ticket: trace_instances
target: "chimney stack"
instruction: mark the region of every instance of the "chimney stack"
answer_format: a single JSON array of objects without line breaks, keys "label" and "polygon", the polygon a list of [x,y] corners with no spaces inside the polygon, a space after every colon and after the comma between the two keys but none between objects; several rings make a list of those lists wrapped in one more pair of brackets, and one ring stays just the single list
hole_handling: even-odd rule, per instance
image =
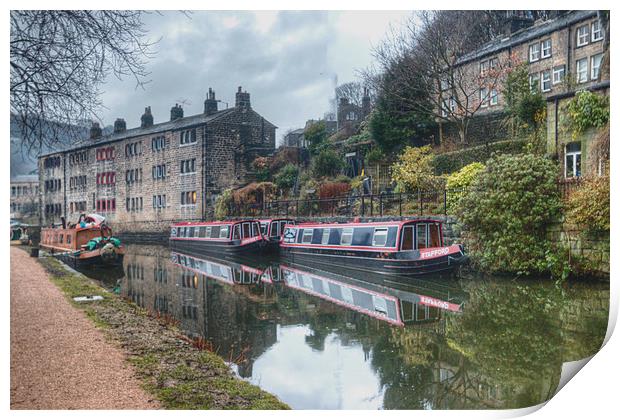
[{"label": "chimney stack", "polygon": [[120,133],[126,131],[126,124],[125,120],[121,118],[117,118],[114,123],[114,133]]},{"label": "chimney stack", "polygon": [[153,117],[151,111],[151,107],[147,106],[144,113],[141,117],[141,128],[147,128],[153,126]]},{"label": "chimney stack", "polygon": [[98,122],[93,121],[90,130],[90,139],[97,139],[101,137],[102,135],[102,130]]},{"label": "chimney stack", "polygon": [[175,104],[175,106],[171,108],[170,115],[170,121],[174,121],[178,119],[183,118],[183,110],[181,106],[177,104]]},{"label": "chimney stack", "polygon": [[236,93],[236,98],[235,105],[237,108],[244,109],[251,109],[250,96],[250,94],[242,91],[242,87],[240,85],[237,92]]},{"label": "chimney stack", "polygon": [[216,99],[215,98],[215,92],[211,89],[213,88],[209,88],[209,90],[207,94],[207,98],[204,102],[204,112],[206,115],[210,115],[216,113],[218,110],[218,104]]}]

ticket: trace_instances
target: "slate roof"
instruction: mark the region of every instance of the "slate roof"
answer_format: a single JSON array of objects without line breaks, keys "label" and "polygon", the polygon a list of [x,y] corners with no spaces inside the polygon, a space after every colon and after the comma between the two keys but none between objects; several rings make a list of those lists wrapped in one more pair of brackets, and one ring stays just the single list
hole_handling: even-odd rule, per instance
[{"label": "slate roof", "polygon": [[[208,115],[204,113],[155,124],[146,128],[138,127],[130,129],[117,133],[108,134],[96,139],[88,139],[82,140],[68,147],[38,156],[42,157],[93,146],[94,145],[101,145],[143,135],[155,134],[166,131],[183,129],[211,122],[236,112],[236,108],[233,107]],[[265,123],[277,128],[275,125],[265,119]]]},{"label": "slate roof", "polygon": [[525,43],[548,34],[592,17],[596,16],[597,12],[593,10],[580,10],[568,12],[556,18],[541,22],[520,30],[507,37],[499,37],[492,40],[476,50],[462,56],[456,63],[463,64],[498,52],[511,47]]}]

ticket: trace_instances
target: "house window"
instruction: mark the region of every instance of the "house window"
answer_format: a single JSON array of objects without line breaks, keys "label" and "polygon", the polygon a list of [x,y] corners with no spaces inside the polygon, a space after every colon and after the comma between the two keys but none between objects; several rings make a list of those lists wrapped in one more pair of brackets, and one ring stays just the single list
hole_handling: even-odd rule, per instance
[{"label": "house window", "polygon": [[603,39],[603,35],[602,30],[601,23],[598,19],[592,23],[591,36],[591,41],[594,42],[599,41]]},{"label": "house window", "polygon": [[541,73],[542,77],[541,78],[541,88],[542,92],[549,92],[551,89],[551,71],[547,70]]},{"label": "house window", "polygon": [[564,80],[565,74],[565,65],[560,65],[562,66],[557,66],[553,68],[553,82],[552,82],[554,85],[560,83]]},{"label": "house window", "polygon": [[183,145],[191,144],[196,143],[196,129],[192,129],[190,130],[186,130],[181,132],[180,135],[180,144]]},{"label": "house window", "polygon": [[487,107],[488,105],[488,90],[487,88],[484,88],[480,89],[480,97],[481,107]]},{"label": "house window", "polygon": [[181,205],[195,205],[197,196],[196,191],[187,191],[181,193]]},{"label": "house window", "polygon": [[565,178],[581,177],[581,142],[574,142],[566,145],[565,148]]},{"label": "house window", "polygon": [[537,43],[529,46],[529,61],[532,62],[538,61],[540,58],[540,45],[541,44]]},{"label": "house window", "polygon": [[586,58],[582,58],[584,59],[577,60],[576,64],[577,82],[578,83],[584,83],[588,81],[588,59]]},{"label": "house window", "polygon": [[590,30],[589,25],[585,25],[580,27],[577,29],[577,46],[583,46],[588,44],[589,40]]},{"label": "house window", "polygon": [[546,58],[551,57],[552,53],[552,44],[551,39],[548,39],[541,42],[541,58]]},{"label": "house window", "polygon": [[181,171],[181,174],[186,174],[195,173],[195,159],[190,159],[188,160],[182,160],[181,163],[180,167]]},{"label": "house window", "polygon": [[483,76],[485,76],[489,69],[489,61],[482,61],[480,64],[480,74]]},{"label": "house window", "polygon": [[536,92],[539,88],[539,80],[540,78],[538,73],[534,74],[532,74],[529,76],[530,86],[532,92]]},{"label": "house window", "polygon": [[599,78],[601,62],[602,62],[603,54],[601,53],[591,57],[591,78],[592,80],[596,80]]},{"label": "house window", "polygon": [[494,106],[498,104],[498,93],[496,89],[491,89],[490,94],[489,104],[492,106]]}]

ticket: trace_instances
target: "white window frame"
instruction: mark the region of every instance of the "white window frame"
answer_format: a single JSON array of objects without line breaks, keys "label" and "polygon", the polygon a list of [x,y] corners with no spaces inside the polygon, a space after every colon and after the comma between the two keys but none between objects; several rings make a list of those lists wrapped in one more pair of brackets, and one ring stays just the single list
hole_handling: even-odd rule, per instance
[{"label": "white window frame", "polygon": [[[595,80],[599,78],[602,61],[603,57],[603,53],[599,53],[590,57],[590,76],[591,80]],[[595,59],[599,58],[598,63],[598,64],[595,68]]]},{"label": "white window frame", "polygon": [[533,92],[537,91],[540,87],[540,76],[538,73],[534,73],[529,75],[530,88],[532,92]]},{"label": "white window frame", "polygon": [[[305,228],[303,232],[301,244],[310,244],[313,242],[312,241],[314,230],[313,228]],[[306,240],[308,235],[309,235],[309,240]]]},{"label": "white window frame", "polygon": [[490,67],[490,60],[480,61],[480,74],[481,76],[485,76],[488,71]]},{"label": "white window frame", "polygon": [[[576,61],[576,82],[579,83],[586,83],[588,80],[588,59],[589,58],[585,57],[581,59]],[[585,68],[580,69],[580,67],[584,67],[579,65],[581,64],[579,63],[585,63]],[[585,75],[582,79],[581,75]]]},{"label": "white window frame", "polygon": [[[543,59],[548,58],[552,56],[552,42],[551,38],[548,38],[548,39],[541,41],[541,50],[540,55],[542,60]],[[545,54],[545,49],[548,49],[548,52]],[[546,46],[547,42],[548,44],[548,48]]]},{"label": "white window frame", "polygon": [[600,20],[594,20],[596,21],[592,22],[591,29],[591,42],[595,42],[600,41],[603,39],[603,35],[602,26]]},{"label": "white window frame", "polygon": [[498,105],[498,101],[499,95],[497,89],[494,88],[490,90],[489,103],[490,106],[494,106]]},{"label": "white window frame", "polygon": [[[372,242],[372,246],[383,247],[385,247],[387,243],[388,233],[388,228],[386,227],[379,227],[374,230]],[[382,242],[378,242],[377,240],[377,236],[385,238]]]},{"label": "white window frame", "polygon": [[[550,70],[546,70],[541,72],[540,82],[541,84],[541,92],[546,92],[544,93],[551,91],[552,87],[552,83],[551,72]],[[549,88],[545,89],[545,85],[546,81],[548,83],[548,87]]]},{"label": "white window frame", "polygon": [[480,106],[483,108],[485,108],[489,106],[488,99],[489,99],[488,94],[488,88],[485,87],[480,89]]},{"label": "white window frame", "polygon": [[[567,152],[568,145],[573,143],[569,143],[564,146],[565,150],[564,174],[565,179],[573,178],[577,178],[581,176],[581,155],[582,157],[581,143],[579,143],[580,147],[579,151]],[[573,160],[572,161],[573,173],[573,177],[568,177],[567,170],[568,166],[567,164],[569,159]],[[580,168],[579,175],[576,174],[577,162],[578,156],[579,158]]]},{"label": "white window frame", "polygon": [[585,46],[589,43],[590,29],[590,25],[584,25],[582,26],[577,28],[576,32],[577,40],[577,47]]},{"label": "white window frame", "polygon": [[552,78],[552,84],[555,85],[560,83],[564,80],[566,68],[564,64],[559,66],[555,66],[553,69]]},{"label": "white window frame", "polygon": [[329,239],[331,231],[331,229],[329,228],[324,228],[322,233],[321,244],[324,245],[328,245],[329,243]]},{"label": "white window frame", "polygon": [[[342,245],[349,246],[352,244],[353,232],[353,228],[349,227],[345,227],[342,231],[340,244]],[[345,236],[349,238],[347,242],[345,242]]]},{"label": "white window frame", "polygon": [[529,47],[529,61],[530,63],[535,62],[540,60],[540,44],[538,43],[534,43],[536,44],[531,44]]}]

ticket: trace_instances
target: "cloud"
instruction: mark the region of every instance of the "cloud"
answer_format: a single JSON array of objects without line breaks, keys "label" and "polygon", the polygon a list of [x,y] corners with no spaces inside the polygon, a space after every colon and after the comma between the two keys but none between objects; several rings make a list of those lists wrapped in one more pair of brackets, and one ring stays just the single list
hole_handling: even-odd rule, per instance
[{"label": "cloud", "polygon": [[337,12],[315,11],[250,12],[238,11],[196,11],[189,16],[176,12],[148,15],[145,22],[151,38],[160,38],[157,55],[148,64],[151,82],[143,89],[135,89],[135,83],[130,79],[119,81],[111,77],[104,87],[104,122],[111,125],[116,117],[125,118],[129,127],[137,126],[145,106],[151,105],[156,122],[169,120],[171,106],[178,102],[183,103],[185,116],[202,112],[206,92],[210,86],[216,91],[216,97],[234,107],[234,96],[237,86],[241,86],[250,93],[253,108],[279,127],[278,139],[290,129],[302,127],[307,119],[321,117],[329,108],[329,100],[333,93],[333,81],[336,74],[340,83],[352,80],[355,76],[355,70],[369,65],[371,60],[370,47],[387,29],[387,24],[407,14],[396,12]]}]

